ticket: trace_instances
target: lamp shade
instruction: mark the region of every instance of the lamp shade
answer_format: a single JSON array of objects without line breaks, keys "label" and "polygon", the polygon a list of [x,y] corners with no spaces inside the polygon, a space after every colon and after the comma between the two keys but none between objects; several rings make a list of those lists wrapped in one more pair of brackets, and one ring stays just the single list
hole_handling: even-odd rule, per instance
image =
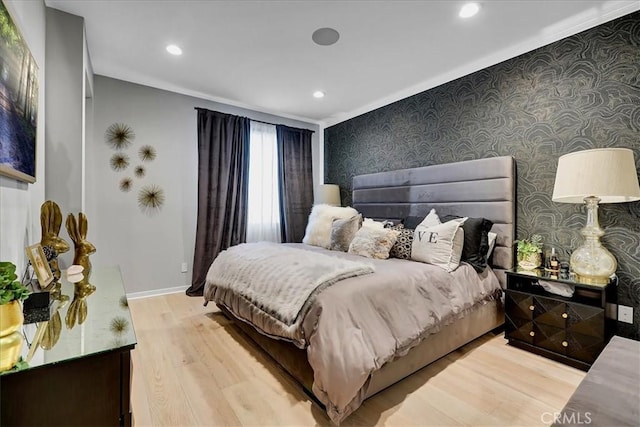
[{"label": "lamp shade", "polygon": [[598,197],[601,203],[619,203],[640,200],[640,191],[633,153],[630,149],[622,148],[607,148],[603,149],[594,149],[571,153],[559,157],[552,200],[556,202],[567,203],[583,203],[586,197]]},{"label": "lamp shade", "polygon": [[322,184],[324,185],[319,185],[316,189],[314,201],[315,204],[326,204],[336,206],[341,206],[340,191],[339,186],[335,184]]}]

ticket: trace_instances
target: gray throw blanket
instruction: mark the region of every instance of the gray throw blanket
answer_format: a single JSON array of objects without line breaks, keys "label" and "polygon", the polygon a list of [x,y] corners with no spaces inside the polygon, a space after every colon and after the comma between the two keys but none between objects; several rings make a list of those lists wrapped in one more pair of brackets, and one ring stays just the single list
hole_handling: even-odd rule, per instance
[{"label": "gray throw blanket", "polygon": [[207,280],[214,283],[218,289],[227,289],[241,296],[265,312],[287,325],[291,326],[303,312],[306,302],[314,291],[319,291],[340,280],[374,272],[370,264],[336,258],[322,254],[299,250],[267,242],[237,245],[221,252],[214,261],[207,275]]}]

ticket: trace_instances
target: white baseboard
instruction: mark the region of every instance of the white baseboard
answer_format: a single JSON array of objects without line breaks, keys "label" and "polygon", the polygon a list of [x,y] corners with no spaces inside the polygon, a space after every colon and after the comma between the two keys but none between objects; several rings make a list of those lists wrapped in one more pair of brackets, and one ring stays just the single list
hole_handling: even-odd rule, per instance
[{"label": "white baseboard", "polygon": [[132,299],[138,299],[151,297],[175,293],[185,292],[189,286],[179,286],[177,287],[167,288],[144,291],[139,292],[127,293],[127,299],[131,300]]}]

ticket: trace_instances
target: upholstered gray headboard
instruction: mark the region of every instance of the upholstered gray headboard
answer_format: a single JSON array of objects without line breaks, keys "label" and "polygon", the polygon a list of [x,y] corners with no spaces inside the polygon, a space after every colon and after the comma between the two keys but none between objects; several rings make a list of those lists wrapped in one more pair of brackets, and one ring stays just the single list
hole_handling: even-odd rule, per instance
[{"label": "upholstered gray headboard", "polygon": [[515,208],[516,171],[514,158],[505,156],[385,172],[355,176],[353,180],[353,207],[367,217],[382,219],[400,219],[410,216],[424,216],[434,207],[440,216],[452,215],[487,218],[494,222],[492,230],[498,235],[491,263],[504,288],[506,281],[504,270],[512,268],[514,264]]}]

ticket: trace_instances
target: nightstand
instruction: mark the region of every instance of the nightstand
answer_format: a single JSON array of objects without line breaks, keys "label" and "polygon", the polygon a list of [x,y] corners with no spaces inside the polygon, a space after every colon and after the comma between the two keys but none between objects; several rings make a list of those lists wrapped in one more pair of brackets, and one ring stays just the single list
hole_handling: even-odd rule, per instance
[{"label": "nightstand", "polygon": [[[542,269],[534,270],[519,270],[507,272],[507,287],[505,299],[505,337],[512,345],[572,366],[587,371],[615,332],[615,320],[606,318],[606,303],[615,303],[616,293],[615,284],[598,285],[582,283],[575,279],[561,278]],[[574,290],[572,297],[565,297],[548,292],[540,285],[540,281],[570,285]]]}]

